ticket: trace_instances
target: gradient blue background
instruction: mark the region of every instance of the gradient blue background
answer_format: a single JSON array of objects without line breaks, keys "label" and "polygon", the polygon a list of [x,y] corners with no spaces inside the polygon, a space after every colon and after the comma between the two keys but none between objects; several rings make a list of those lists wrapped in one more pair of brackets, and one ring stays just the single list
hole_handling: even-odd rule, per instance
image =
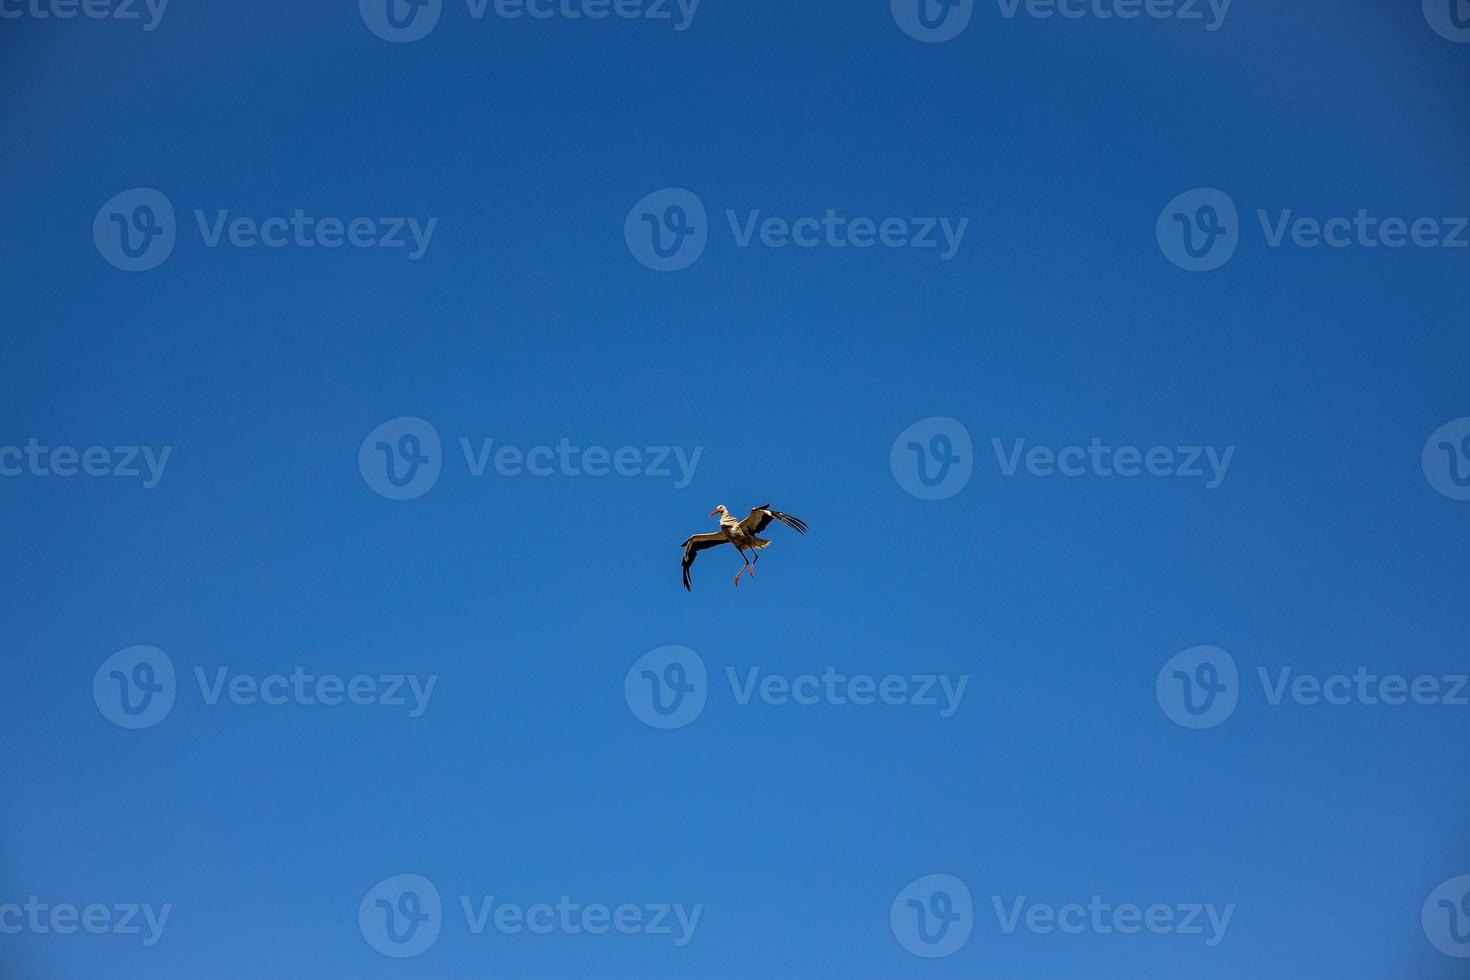
[{"label": "gradient blue background", "polygon": [[[1470,214],[1465,116],[1470,50],[1431,33],[1416,2],[1237,3],[1217,34],[1196,23],[1005,20],[984,2],[960,39],[924,46],[898,31],[886,4],[704,3],[687,33],[665,23],[470,20],[455,0],[425,41],[390,46],[366,30],[353,3],[172,4],[157,32],[108,21],[0,22],[2,443],[174,445],[162,485],[85,478],[1,480],[6,683],[0,686],[0,900],[173,903],[163,944],[81,936],[0,938],[0,969],[23,978],[532,977],[1454,977],[1462,968],[1426,942],[1418,915],[1430,888],[1470,869],[1465,708],[1266,707],[1254,670],[1463,672],[1470,507],[1435,494],[1418,465],[1427,434],[1469,410],[1466,251],[1266,248],[1253,211],[1431,216]],[[669,734],[639,724],[622,700],[623,672],[646,650],[672,642],[696,648],[714,671],[948,672],[973,678],[957,718],[917,709],[735,706],[720,682],[697,723]],[[1095,435],[1119,443],[1238,446],[1225,487],[1208,493],[1194,481],[999,478],[989,438],[1082,444]],[[658,937],[468,936],[457,895],[706,904],[694,943],[680,950]],[[439,216],[430,253],[202,248],[188,212],[194,207],[235,213]],[[431,710],[205,707],[188,676],[194,665],[260,673],[439,673]],[[1110,901],[1236,903],[1226,942],[1207,950],[1198,937],[1001,935],[988,896],[1084,902],[1095,893]],[[461,435],[503,442],[705,446],[696,480],[468,478],[453,442]],[[962,253],[734,248],[723,208],[796,217],[832,207],[850,215],[971,217]],[[778,531],[756,584],[732,589],[733,555],[702,557],[692,596],[678,587],[677,545],[718,501],[738,510],[769,499],[811,523],[807,538]],[[1247,217],[1247,240],[1222,271],[1190,276],[1160,255],[1153,221],[1172,196],[1203,184],[1227,189]],[[358,934],[357,902],[376,881],[406,871],[433,878],[451,909],[440,943],[415,961],[383,959]],[[1171,654],[1202,642],[1230,649],[1249,681],[1232,721],[1199,734],[1174,726],[1154,702],[1154,674]],[[708,252],[691,270],[659,276],[628,255],[622,221],[635,200],[665,185],[695,189],[717,222]],[[915,960],[889,934],[888,903],[909,880],[936,871],[967,880],[979,907],[975,938],[949,960]],[[907,424],[932,414],[963,419],[980,448],[975,479],[953,500],[926,504],[902,492],[887,468],[890,443]],[[91,674],[115,649],[159,645],[186,676],[173,717],[140,734],[114,728],[91,703]],[[161,188],[181,212],[180,245],[159,270],[130,276],[101,261],[89,233],[100,203],[134,185]],[[447,441],[445,476],[418,502],[382,500],[357,474],[357,444],[381,420],[425,416]]]}]

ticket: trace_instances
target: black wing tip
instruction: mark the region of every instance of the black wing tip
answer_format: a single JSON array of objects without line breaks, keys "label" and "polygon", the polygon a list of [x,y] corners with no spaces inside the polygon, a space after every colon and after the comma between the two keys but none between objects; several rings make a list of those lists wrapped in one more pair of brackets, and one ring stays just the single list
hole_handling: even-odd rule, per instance
[{"label": "black wing tip", "polygon": [[808,526],[804,521],[789,514],[775,510],[768,503],[755,509],[759,511],[764,511],[785,525],[792,528],[802,535],[808,532]]},{"label": "black wing tip", "polygon": [[801,534],[807,533],[808,527],[805,522],[793,516],[785,514],[778,514],[778,516],[783,523],[793,528]]}]

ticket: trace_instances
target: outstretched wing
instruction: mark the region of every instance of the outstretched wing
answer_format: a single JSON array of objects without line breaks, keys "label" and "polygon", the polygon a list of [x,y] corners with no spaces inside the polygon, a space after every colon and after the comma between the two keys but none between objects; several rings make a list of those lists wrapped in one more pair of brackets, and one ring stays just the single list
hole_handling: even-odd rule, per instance
[{"label": "outstretched wing", "polygon": [[683,543],[684,552],[682,563],[682,573],[683,583],[686,590],[692,591],[689,569],[693,563],[698,552],[709,548],[728,543],[728,538],[723,533],[695,534]]},{"label": "outstretched wing", "polygon": [[770,509],[770,504],[754,508],[741,523],[742,529],[751,534],[758,534],[762,531],[774,520],[778,521],[804,535],[809,529],[804,522],[794,516]]}]

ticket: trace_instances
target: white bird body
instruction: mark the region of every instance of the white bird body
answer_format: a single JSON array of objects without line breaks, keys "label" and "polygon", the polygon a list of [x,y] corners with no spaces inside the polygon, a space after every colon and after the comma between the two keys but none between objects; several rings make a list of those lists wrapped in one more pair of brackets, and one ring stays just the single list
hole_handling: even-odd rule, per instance
[{"label": "white bird body", "polygon": [[771,509],[769,504],[754,508],[743,521],[737,521],[722,503],[712,511],[710,516],[720,515],[719,532],[691,536],[680,546],[684,548],[682,568],[685,590],[692,590],[689,569],[699,551],[727,543],[734,545],[746,564],[735,576],[735,583],[738,587],[741,575],[748,570],[754,578],[754,567],[759,555],[752,561],[745,556],[746,549],[757,552],[769,546],[772,542],[757,535],[774,520],[805,534],[807,525],[799,519]]}]

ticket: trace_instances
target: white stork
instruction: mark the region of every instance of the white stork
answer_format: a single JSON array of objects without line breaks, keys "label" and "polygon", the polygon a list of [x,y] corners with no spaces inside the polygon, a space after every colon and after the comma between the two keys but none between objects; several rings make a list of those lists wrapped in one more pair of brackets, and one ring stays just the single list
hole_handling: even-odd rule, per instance
[{"label": "white stork", "polygon": [[[682,545],[684,551],[682,565],[683,584],[686,589],[692,591],[689,570],[698,552],[727,543],[735,545],[745,564],[735,576],[735,584],[738,588],[741,575],[748,570],[754,578],[754,568],[759,556],[758,552],[768,546],[771,542],[758,536],[774,519],[804,535],[808,529],[804,522],[790,515],[770,509],[768,504],[754,508],[744,520],[736,521],[725,505],[720,504],[708,516],[720,515],[720,531],[712,533],[691,535]],[[745,555],[747,548],[756,554],[753,561]]]}]

